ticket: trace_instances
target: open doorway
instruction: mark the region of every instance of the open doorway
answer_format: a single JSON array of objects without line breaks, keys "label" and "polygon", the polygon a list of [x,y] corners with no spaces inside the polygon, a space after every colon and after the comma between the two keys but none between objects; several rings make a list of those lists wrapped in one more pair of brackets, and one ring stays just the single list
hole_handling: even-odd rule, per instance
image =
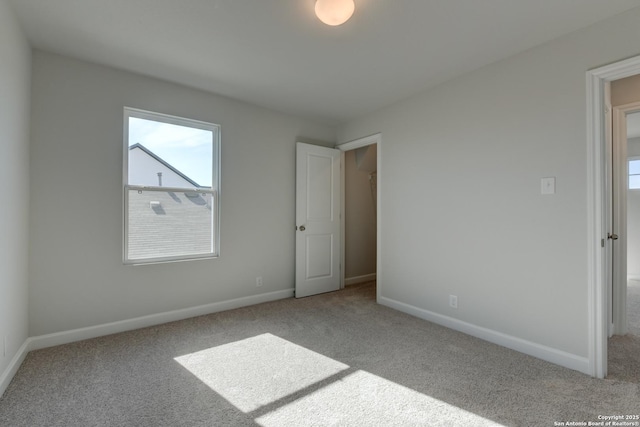
[{"label": "open doorway", "polygon": [[628,185],[626,189],[627,199],[627,263],[626,316],[627,332],[640,340],[640,110],[627,115],[627,181]]},{"label": "open doorway", "polygon": [[[617,242],[613,246],[612,319],[611,335],[608,344],[608,373],[610,377],[636,382],[640,381],[640,101],[617,106],[615,91],[618,82],[614,81],[612,85],[613,123],[613,208],[614,232],[619,233]],[[636,96],[640,100],[640,91]]]},{"label": "open doorway", "polygon": [[373,144],[345,152],[343,165],[344,171],[344,213],[345,235],[344,258],[344,280],[345,286],[359,285],[364,286],[375,286],[376,279],[377,205],[377,145]]},{"label": "open doorway", "polygon": [[612,278],[613,250],[615,233],[612,228],[611,179],[610,132],[606,132],[611,116],[611,103],[607,90],[608,83],[640,74],[640,55],[587,71],[587,214],[587,244],[588,262],[587,277],[589,298],[587,307],[589,344],[588,349],[588,371],[593,377],[603,378],[607,376],[610,359],[608,350],[612,301],[610,291],[612,287]]},{"label": "open doorway", "polygon": [[613,212],[614,232],[618,229],[618,246],[613,245],[613,268],[612,317],[613,323],[612,334],[625,336],[628,332],[640,338],[640,74],[610,82],[610,99],[613,112],[612,134],[613,186]]},{"label": "open doorway", "polygon": [[343,286],[373,286],[377,300],[381,294],[380,265],[380,197],[381,135],[377,134],[340,145],[336,147],[342,151],[342,181],[343,185],[342,196],[342,260]]},{"label": "open doorway", "polygon": [[611,81],[610,86],[611,123],[612,139],[610,147],[611,171],[611,230],[611,259],[610,320],[608,347],[608,376],[636,382],[640,380],[640,74],[625,78]]}]

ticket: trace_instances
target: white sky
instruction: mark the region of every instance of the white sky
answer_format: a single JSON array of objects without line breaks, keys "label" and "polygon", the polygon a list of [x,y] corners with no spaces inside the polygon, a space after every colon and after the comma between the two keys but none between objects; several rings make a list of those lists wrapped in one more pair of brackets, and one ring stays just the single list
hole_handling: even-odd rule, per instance
[{"label": "white sky", "polygon": [[212,183],[212,131],[204,130],[130,117],[129,122],[129,145],[141,144],[188,177],[200,185],[210,187]]}]

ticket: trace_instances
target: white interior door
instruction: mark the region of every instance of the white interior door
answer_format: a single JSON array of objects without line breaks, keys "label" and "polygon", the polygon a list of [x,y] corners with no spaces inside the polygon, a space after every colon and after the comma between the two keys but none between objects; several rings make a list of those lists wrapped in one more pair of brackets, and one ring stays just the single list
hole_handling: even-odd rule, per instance
[{"label": "white interior door", "polygon": [[297,298],[338,290],[340,285],[340,154],[339,150],[297,142],[296,179],[296,253],[295,294]]}]

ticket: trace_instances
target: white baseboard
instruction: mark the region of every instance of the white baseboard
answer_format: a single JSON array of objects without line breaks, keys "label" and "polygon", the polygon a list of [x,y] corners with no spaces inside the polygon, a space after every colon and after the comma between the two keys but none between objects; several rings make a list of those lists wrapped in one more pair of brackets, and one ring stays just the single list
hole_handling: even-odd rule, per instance
[{"label": "white baseboard", "polygon": [[384,297],[380,297],[377,301],[381,304],[417,317],[467,334],[504,347],[571,369],[590,375],[589,364],[588,358],[579,356],[556,349],[538,344],[489,329],[478,326],[456,319],[426,310],[407,304]]},{"label": "white baseboard", "polygon": [[29,337],[22,345],[12,359],[8,366],[5,370],[0,376],[0,397],[2,397],[5,391],[21,365],[30,349],[29,350],[30,342]]},{"label": "white baseboard", "polygon": [[[7,368],[0,377],[0,398],[6,389],[29,351],[34,350],[146,327],[237,308],[293,297],[294,291],[290,289],[236,299],[120,321],[62,332],[28,338],[20,348]],[[426,320],[485,340],[589,375],[589,363],[587,358],[579,356],[514,337],[492,330],[474,325],[455,319],[384,297],[380,297],[377,301],[381,304]]]},{"label": "white baseboard", "polygon": [[345,278],[345,286],[347,286],[360,283],[368,282],[376,280],[376,273],[371,273],[373,274],[370,274]]},{"label": "white baseboard", "polygon": [[28,338],[30,342],[28,350],[35,350],[78,341],[142,328],[185,319],[257,304],[293,297],[294,289],[289,289],[230,300],[156,314],[99,325]]},{"label": "white baseboard", "polygon": [[29,351],[65,344],[78,341],[142,328],[213,313],[293,297],[294,289],[289,289],[214,303],[178,310],[151,315],[89,327],[27,338],[0,377],[0,397],[2,396],[24,360]]}]

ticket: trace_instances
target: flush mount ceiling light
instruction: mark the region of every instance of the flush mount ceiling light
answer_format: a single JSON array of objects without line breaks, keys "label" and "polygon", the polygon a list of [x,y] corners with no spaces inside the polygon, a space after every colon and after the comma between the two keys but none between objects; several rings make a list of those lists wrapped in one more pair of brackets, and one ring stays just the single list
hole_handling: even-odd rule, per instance
[{"label": "flush mount ceiling light", "polygon": [[324,23],[331,26],[337,26],[342,24],[348,20],[353,15],[355,8],[354,0],[316,0],[315,7],[315,12],[318,18]]}]

